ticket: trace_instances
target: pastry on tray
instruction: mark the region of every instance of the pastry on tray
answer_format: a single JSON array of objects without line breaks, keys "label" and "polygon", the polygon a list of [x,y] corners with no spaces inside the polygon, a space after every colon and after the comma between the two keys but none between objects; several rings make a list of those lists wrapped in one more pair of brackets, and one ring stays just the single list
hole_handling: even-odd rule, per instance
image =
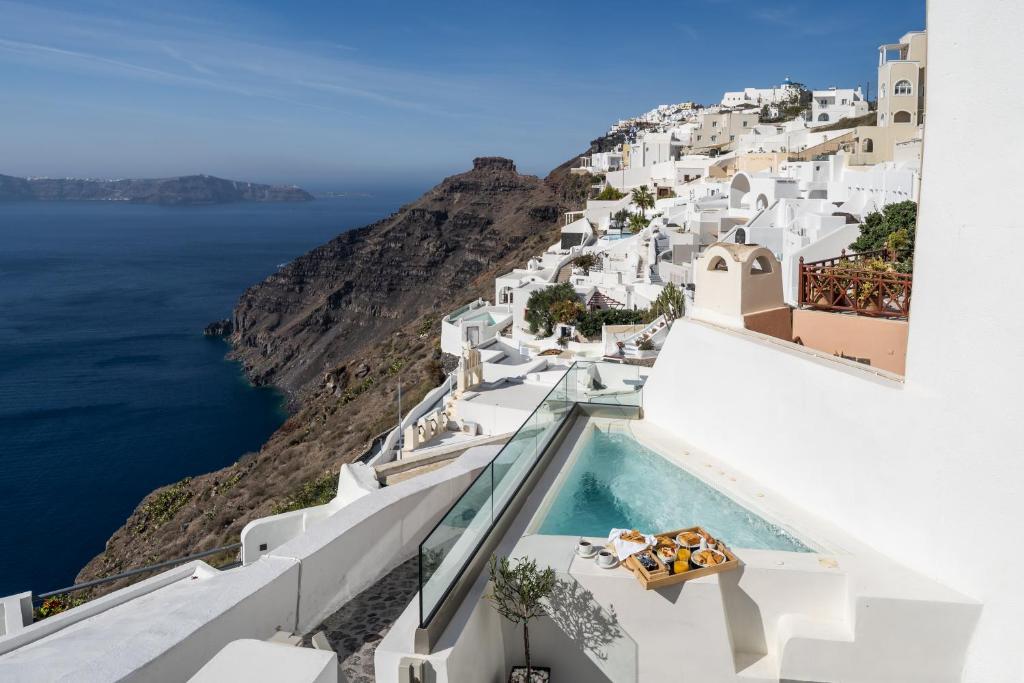
[{"label": "pastry on tray", "polygon": [[691,548],[699,547],[701,539],[704,538],[700,533],[692,531],[683,531],[676,536],[676,542],[681,546]]},{"label": "pastry on tray", "polygon": [[691,556],[691,561],[696,565],[702,567],[713,567],[726,562],[726,557],[723,553],[710,549],[706,549],[695,552]]},{"label": "pastry on tray", "polygon": [[625,541],[636,543],[646,543],[646,539],[642,533],[635,529],[621,532],[619,538]]}]

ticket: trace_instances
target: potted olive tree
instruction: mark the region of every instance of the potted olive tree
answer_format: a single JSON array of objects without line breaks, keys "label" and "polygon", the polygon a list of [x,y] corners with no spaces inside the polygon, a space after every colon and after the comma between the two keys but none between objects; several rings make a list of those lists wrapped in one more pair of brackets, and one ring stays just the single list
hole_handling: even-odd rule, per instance
[{"label": "potted olive tree", "polygon": [[556,578],[554,570],[549,567],[542,570],[537,567],[536,561],[524,557],[510,562],[509,558],[492,556],[490,562],[491,593],[487,597],[498,613],[515,625],[522,624],[526,667],[512,667],[508,679],[509,683],[549,683],[551,669],[543,667],[534,669],[531,664],[528,625],[530,620],[547,615],[543,602],[552,592],[555,586]]}]

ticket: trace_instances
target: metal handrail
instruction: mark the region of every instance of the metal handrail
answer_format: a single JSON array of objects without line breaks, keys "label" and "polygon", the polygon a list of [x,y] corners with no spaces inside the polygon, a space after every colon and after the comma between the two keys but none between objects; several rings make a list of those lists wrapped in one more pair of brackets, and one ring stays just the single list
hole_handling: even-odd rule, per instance
[{"label": "metal handrail", "polygon": [[[144,567],[136,568],[114,575],[93,580],[33,596],[33,602],[41,601],[47,598],[86,589],[151,571],[187,562],[205,557],[241,548],[242,543],[236,543],[201,552],[188,556],[165,561]],[[228,565],[229,568],[237,565]]]}]

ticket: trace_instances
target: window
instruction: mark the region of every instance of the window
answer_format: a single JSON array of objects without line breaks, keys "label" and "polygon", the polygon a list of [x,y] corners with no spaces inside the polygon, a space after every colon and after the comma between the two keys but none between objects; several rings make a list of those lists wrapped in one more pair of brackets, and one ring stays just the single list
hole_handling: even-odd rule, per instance
[{"label": "window", "polygon": [[711,261],[708,266],[707,271],[728,271],[728,266],[725,260],[720,256],[715,256]]},{"label": "window", "polygon": [[765,255],[759,256],[752,262],[750,272],[753,275],[768,274],[772,273],[772,267],[769,260]]},{"label": "window", "polygon": [[900,80],[895,84],[894,89],[894,95],[911,95],[913,91],[912,84],[907,80]]},{"label": "window", "polygon": [[717,138],[717,136],[716,135],[712,135],[710,139],[712,143],[713,142],[716,142]]},{"label": "window", "polygon": [[865,138],[862,142],[861,148],[863,153],[869,153],[873,152],[873,140],[869,138]]},{"label": "window", "polygon": [[712,122],[712,127],[717,127],[719,121],[715,120],[713,121]]},{"label": "window", "polygon": [[743,121],[742,124],[743,127],[747,127],[748,125],[748,121]]},{"label": "window", "polygon": [[702,138],[702,136],[701,135],[697,135],[696,138],[699,142]]},{"label": "window", "polygon": [[884,99],[886,91],[886,83],[883,82],[880,87],[878,91],[878,94],[880,99]]},{"label": "window", "polygon": [[847,105],[848,104],[848,100],[845,98],[844,97],[841,101],[842,106],[843,105]]},{"label": "window", "polygon": [[892,119],[893,123],[911,123],[912,117],[910,113],[906,111],[899,111],[894,114]]},{"label": "window", "polygon": [[729,137],[730,141],[735,140],[735,135],[731,133]]},{"label": "window", "polygon": [[829,121],[829,117],[827,113],[821,113],[818,118],[818,121],[822,121],[825,122]]}]

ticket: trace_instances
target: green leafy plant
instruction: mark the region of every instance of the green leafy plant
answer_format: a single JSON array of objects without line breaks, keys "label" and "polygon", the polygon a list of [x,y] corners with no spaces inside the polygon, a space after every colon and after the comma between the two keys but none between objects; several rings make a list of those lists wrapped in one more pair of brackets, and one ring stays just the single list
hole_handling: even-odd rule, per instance
[{"label": "green leafy plant", "polygon": [[604,325],[631,325],[647,323],[650,319],[650,312],[646,309],[635,310],[627,309],[599,309],[585,312],[576,323],[576,328],[578,332],[588,338],[596,338],[600,336]]},{"label": "green leafy plant", "polygon": [[273,504],[271,511],[273,515],[325,504],[331,500],[337,495],[338,483],[338,475],[327,472],[316,479],[303,483],[287,500]]},{"label": "green leafy plant", "polygon": [[612,227],[620,229],[624,228],[630,219],[632,214],[627,209],[622,209],[611,216],[611,221]]},{"label": "green leafy plant", "polygon": [[578,267],[583,269],[585,274],[589,274],[591,268],[599,263],[599,259],[594,253],[585,253],[575,258],[573,264]]},{"label": "green leafy plant", "polygon": [[648,221],[641,213],[635,213],[630,215],[628,222],[630,231],[635,234],[647,227]]},{"label": "green leafy plant", "polygon": [[911,272],[916,232],[917,204],[910,200],[888,205],[880,212],[874,212],[866,216],[864,222],[860,227],[860,235],[849,247],[858,252],[864,252],[883,249],[888,251],[888,259],[900,265],[896,268],[901,272]]},{"label": "green leafy plant", "polygon": [[640,210],[645,217],[647,210],[653,208],[655,204],[655,198],[646,185],[642,185],[632,190],[632,201]]},{"label": "green leafy plant", "polygon": [[573,324],[585,311],[584,306],[577,300],[559,300],[552,304],[550,311],[552,319],[555,323],[566,324]]},{"label": "green leafy plant", "polygon": [[547,614],[544,602],[552,594],[556,584],[556,575],[552,568],[539,569],[535,560],[524,557],[516,559],[514,566],[507,557],[492,556],[490,560],[490,575],[492,589],[487,598],[498,613],[515,625],[523,624],[524,648],[528,683],[532,677],[528,625],[531,620]]},{"label": "green leafy plant", "polygon": [[148,531],[156,530],[168,521],[193,498],[194,494],[190,486],[191,477],[187,477],[182,480],[161,489],[153,495],[151,499],[143,505],[140,511],[141,521],[135,526],[134,531],[138,534],[144,534]]},{"label": "green leafy plant", "polygon": [[626,195],[608,184],[594,199],[601,201],[613,201],[621,199]]},{"label": "green leafy plant", "polygon": [[578,303],[576,292],[569,283],[561,283],[533,291],[527,301],[524,317],[531,334],[538,334],[542,337],[549,337],[553,332],[553,326],[557,321],[552,311],[556,304],[560,302]]},{"label": "green leafy plant", "polygon": [[672,320],[683,317],[685,313],[685,298],[682,290],[673,283],[667,283],[656,299],[652,304],[650,310],[652,317],[663,315]]},{"label": "green leafy plant", "polygon": [[645,351],[649,351],[654,350],[655,347],[653,341],[650,337],[646,337],[641,339],[637,346],[639,350]]},{"label": "green leafy plant", "polygon": [[63,612],[83,604],[86,601],[82,598],[73,597],[67,594],[63,594],[50,597],[44,600],[42,604],[33,610],[34,621],[39,621]]}]

